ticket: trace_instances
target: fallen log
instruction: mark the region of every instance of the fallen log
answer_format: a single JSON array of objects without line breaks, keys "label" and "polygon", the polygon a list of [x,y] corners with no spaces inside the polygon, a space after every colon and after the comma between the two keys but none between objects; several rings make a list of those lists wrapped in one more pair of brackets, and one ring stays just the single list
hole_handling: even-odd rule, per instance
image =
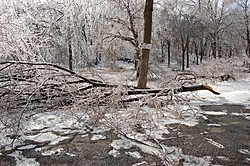
[{"label": "fallen log", "polygon": [[195,85],[193,86],[187,86],[189,87],[185,86],[181,86],[183,87],[179,90],[182,92],[194,91],[203,90],[207,90],[211,92],[216,95],[220,95],[220,93],[214,90],[213,89],[213,88],[207,85]]},{"label": "fallen log", "polygon": [[[143,95],[147,94],[152,97],[157,96],[165,96],[169,95],[170,92],[173,92],[175,94],[183,92],[189,92],[203,90],[207,90],[211,92],[216,95],[220,95],[220,93],[214,90],[213,89],[213,88],[207,85],[194,85],[192,86],[182,86],[181,88],[173,89],[143,89],[127,90],[129,91],[125,92],[126,94],[127,95]],[[139,96],[139,97],[128,98],[128,99],[123,100],[123,102],[128,102],[137,101],[144,97],[143,96]]]},{"label": "fallen log", "polygon": [[[181,92],[197,91],[200,90],[207,90],[211,92],[216,95],[220,95],[220,93],[214,90],[213,89],[212,87],[205,85],[195,85],[191,86],[183,86],[180,88],[172,90],[174,91],[174,93]],[[161,93],[159,92],[168,93],[170,90],[171,92],[171,89],[136,89],[132,90],[129,90],[125,93],[128,95],[144,94],[155,93]]]},{"label": "fallen log", "polygon": [[[31,62],[9,61],[7,62],[0,62],[1,67],[0,70],[1,75],[0,80],[3,84],[0,86],[3,90],[0,90],[0,99],[5,103],[14,102],[13,108],[17,108],[27,104],[31,105],[33,104],[40,103],[54,105],[53,103],[65,103],[66,106],[72,104],[79,98],[84,99],[84,102],[88,103],[88,101],[99,101],[95,103],[99,105],[103,103],[109,103],[109,101],[116,100],[120,102],[128,102],[137,101],[148,96],[148,97],[163,96],[170,96],[177,93],[202,90],[207,90],[216,95],[220,94],[211,87],[206,85],[197,85],[185,86],[181,84],[182,86],[173,89],[169,88],[161,89],[138,89],[134,86],[122,85],[120,90],[118,85],[105,83],[105,82],[85,77],[75,72],[61,66],[55,64],[43,62]],[[174,79],[178,81],[186,82],[186,79],[191,80],[192,85],[196,77],[192,74],[183,73]],[[120,94],[120,99],[116,98],[115,94]],[[33,68],[30,66],[39,66],[39,68],[35,67]],[[190,76],[185,79],[185,75]],[[7,72],[12,71],[11,74]],[[6,70],[8,68],[12,70]],[[71,99],[66,101],[65,99]]]}]

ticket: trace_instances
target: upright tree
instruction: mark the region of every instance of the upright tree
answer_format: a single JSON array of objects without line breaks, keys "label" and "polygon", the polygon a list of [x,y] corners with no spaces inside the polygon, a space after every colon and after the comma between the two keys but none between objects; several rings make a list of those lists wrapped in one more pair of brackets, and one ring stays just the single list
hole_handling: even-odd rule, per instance
[{"label": "upright tree", "polygon": [[143,48],[142,49],[142,53],[140,63],[140,71],[137,88],[141,88],[142,89],[146,88],[147,80],[148,69],[149,55],[150,51],[150,47],[147,46],[151,44],[152,26],[152,20],[153,4],[153,0],[146,0],[146,2],[144,12],[144,29],[143,44],[147,45]]},{"label": "upright tree", "polygon": [[250,4],[249,0],[235,0],[235,1],[239,7],[243,10],[244,26],[243,24],[245,31],[244,30],[243,35],[244,33],[243,40],[246,40],[246,47],[245,51],[249,58],[250,58],[250,25],[249,21],[250,23],[249,4]]}]

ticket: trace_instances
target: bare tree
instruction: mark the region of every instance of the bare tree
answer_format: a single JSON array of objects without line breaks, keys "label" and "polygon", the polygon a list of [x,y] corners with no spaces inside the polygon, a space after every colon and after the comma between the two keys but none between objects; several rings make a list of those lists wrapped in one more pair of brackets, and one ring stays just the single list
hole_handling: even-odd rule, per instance
[{"label": "bare tree", "polygon": [[244,40],[248,43],[247,44],[245,51],[249,58],[250,58],[250,24],[249,26],[250,21],[249,8],[249,1],[247,0],[235,0],[235,1],[239,7],[243,10],[243,16],[244,22],[243,24],[245,31],[243,34],[244,34],[243,39]]},{"label": "bare tree", "polygon": [[[107,21],[111,23],[111,26],[113,30],[113,32],[107,32],[107,37],[105,38],[120,39],[123,41],[129,42],[133,47],[134,49],[134,55],[135,69],[138,69],[139,65],[140,56],[139,39],[139,35],[141,27],[140,22],[141,18],[140,13],[142,9],[142,6],[140,5],[142,1],[133,1],[129,0],[123,1],[119,1],[113,0],[114,4],[114,7],[113,7],[116,12],[113,17],[112,15],[105,16]],[[139,72],[137,70],[137,77],[139,76]],[[106,10],[110,10],[110,7],[109,9]]]}]

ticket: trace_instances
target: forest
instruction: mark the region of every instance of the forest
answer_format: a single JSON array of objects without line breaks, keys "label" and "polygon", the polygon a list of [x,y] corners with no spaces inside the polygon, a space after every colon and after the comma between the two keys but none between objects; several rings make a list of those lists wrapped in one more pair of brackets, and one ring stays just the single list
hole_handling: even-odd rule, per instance
[{"label": "forest", "polygon": [[[51,165],[50,161],[40,156],[59,155],[64,154],[63,160],[70,157],[75,165],[109,165],[115,163],[119,165],[177,165],[183,163],[196,165],[225,164],[226,161],[222,161],[210,154],[202,153],[201,157],[192,148],[192,142],[185,144],[186,149],[175,145],[168,147],[167,136],[179,131],[182,126],[196,126],[200,123],[208,122],[201,118],[212,115],[201,109],[205,105],[215,105],[226,104],[228,111],[241,105],[245,106],[240,115],[243,119],[240,124],[248,124],[250,113],[249,109],[250,53],[250,1],[246,0],[1,0],[0,5],[0,164],[15,165]],[[76,156],[71,156],[75,151],[75,141],[86,136],[93,141],[111,141],[110,146],[114,148],[106,154],[118,159],[119,154],[123,160],[82,160],[85,156],[81,150],[80,155]],[[244,146],[241,158],[236,155],[231,158],[233,165],[250,163],[250,146],[243,142]],[[128,151],[122,155],[120,149],[129,149],[133,147],[139,148],[147,156],[143,162],[139,162],[139,158],[130,160]],[[224,149],[223,145],[214,141],[209,137],[203,137],[201,146],[205,142],[213,145],[220,149]],[[67,151],[63,148],[58,148],[70,140]],[[249,139],[249,127],[244,136],[243,141]],[[120,139],[117,140],[105,138],[113,134]],[[177,133],[181,137],[188,142],[190,138]],[[37,156],[28,156],[35,151]],[[227,106],[233,104],[232,108]],[[231,112],[230,117],[235,114]]]}]

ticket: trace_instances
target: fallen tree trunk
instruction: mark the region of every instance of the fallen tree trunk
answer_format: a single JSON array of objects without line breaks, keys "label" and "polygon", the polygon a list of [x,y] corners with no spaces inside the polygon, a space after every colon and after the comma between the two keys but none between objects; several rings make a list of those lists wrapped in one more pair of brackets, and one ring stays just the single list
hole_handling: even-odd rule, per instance
[{"label": "fallen tree trunk", "polygon": [[[182,86],[181,88],[173,89],[141,89],[129,90],[125,92],[123,92],[127,94],[128,95],[147,95],[145,94],[152,96],[150,97],[159,96],[167,96],[171,92],[175,94],[183,92],[189,92],[203,90],[207,90],[211,92],[216,95],[220,95],[220,93],[214,90],[213,89],[212,87],[205,85],[193,85],[191,86]],[[138,97],[129,98],[121,101],[125,102],[128,102],[137,101],[144,97],[142,96],[138,96],[140,97]]]},{"label": "fallen tree trunk", "polygon": [[[220,95],[220,93],[215,91],[212,87],[205,85],[195,85],[191,86],[182,86],[181,88],[172,90],[176,93],[179,92],[186,92],[202,90],[207,90],[211,92],[216,95]],[[167,93],[172,89],[137,89],[133,90],[128,90],[126,93],[129,95],[142,94],[155,93],[159,93],[163,91],[165,92],[163,93]]]},{"label": "fallen tree trunk", "polygon": [[[0,62],[1,67],[0,70],[0,88],[1,86],[0,94],[0,98],[2,102],[2,106],[7,109],[17,109],[23,106],[32,105],[38,105],[37,103],[48,105],[48,107],[55,106],[69,105],[75,102],[75,100],[80,99],[87,103],[94,104],[107,103],[112,100],[116,100],[120,102],[128,102],[137,101],[147,96],[155,97],[156,96],[167,96],[171,94],[176,94],[181,92],[185,92],[203,90],[207,90],[218,96],[220,93],[212,89],[212,87],[205,85],[197,85],[183,86],[173,89],[138,89],[134,86],[122,85],[120,89],[116,89],[119,85],[104,83],[106,82],[85,77],[79,74],[61,66],[55,64],[43,62],[32,62],[10,61],[8,62]],[[115,92],[121,95],[119,99],[114,97]],[[36,110],[36,107],[30,107]],[[183,79],[183,75],[181,75],[181,79]],[[15,103],[13,104],[6,104],[8,103]],[[32,66],[40,66],[38,67],[34,67]]]}]

